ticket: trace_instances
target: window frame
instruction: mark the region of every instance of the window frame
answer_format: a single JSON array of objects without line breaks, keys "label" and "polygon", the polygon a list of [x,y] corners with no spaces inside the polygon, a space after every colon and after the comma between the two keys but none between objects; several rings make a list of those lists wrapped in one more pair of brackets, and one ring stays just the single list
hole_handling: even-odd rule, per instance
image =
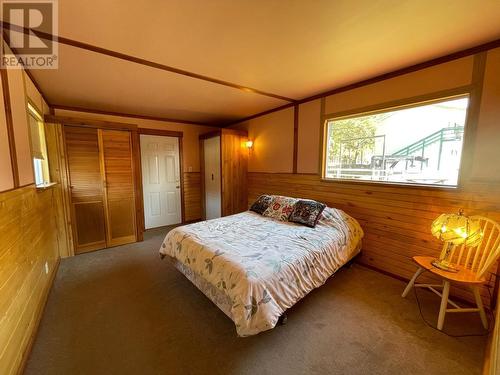
[{"label": "window frame", "polygon": [[[475,103],[473,89],[469,86],[458,90],[450,90],[420,97],[384,103],[364,108],[357,108],[346,111],[326,114],[322,115],[321,120],[320,144],[321,148],[320,171],[320,179],[322,182],[335,183],[344,183],[412,188],[439,190],[448,190],[459,191],[463,188],[464,166],[464,160],[468,154],[468,137],[472,132],[471,125],[471,108]],[[445,185],[418,183],[387,181],[363,180],[344,178],[336,178],[326,177],[326,169],[327,165],[326,160],[327,155],[328,129],[328,123],[332,121],[366,116],[419,107],[461,98],[468,98],[468,105],[465,112],[464,131],[461,155],[456,185]]]},{"label": "window frame", "polygon": [[[48,159],[48,153],[45,130],[45,122],[43,117],[41,113],[37,107],[29,100],[27,100],[27,107],[26,105],[28,125],[30,137],[30,143],[31,157],[33,165],[34,182],[37,189],[43,189],[54,185],[51,180],[50,175],[50,167]],[[31,133],[30,117],[36,120],[42,131],[41,133],[39,130],[39,138],[40,145],[44,159],[35,158],[33,154],[33,136]],[[37,183],[37,173],[35,164],[35,160],[42,160],[41,163],[43,182],[41,183]]]}]

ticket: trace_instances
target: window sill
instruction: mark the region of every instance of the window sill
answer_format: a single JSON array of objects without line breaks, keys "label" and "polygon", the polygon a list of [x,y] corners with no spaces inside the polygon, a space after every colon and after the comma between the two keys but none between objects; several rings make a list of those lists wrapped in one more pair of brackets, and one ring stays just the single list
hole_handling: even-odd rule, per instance
[{"label": "window sill", "polygon": [[58,184],[55,182],[51,182],[51,183],[36,185],[36,190],[39,191],[44,191],[52,188],[56,186]]},{"label": "window sill", "polygon": [[351,184],[383,186],[390,187],[413,188],[419,189],[440,190],[449,190],[453,191],[460,190],[460,185],[439,185],[412,183],[397,182],[379,181],[360,180],[350,179],[330,178],[322,177],[321,182]]}]

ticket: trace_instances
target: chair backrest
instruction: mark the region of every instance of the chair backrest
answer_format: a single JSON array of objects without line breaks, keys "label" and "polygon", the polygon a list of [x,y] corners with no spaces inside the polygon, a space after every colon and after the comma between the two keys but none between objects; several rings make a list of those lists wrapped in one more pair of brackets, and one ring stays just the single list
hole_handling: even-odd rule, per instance
[{"label": "chair backrest", "polygon": [[483,233],[483,238],[480,244],[475,247],[466,247],[463,245],[455,246],[450,257],[452,263],[465,267],[476,273],[477,277],[479,278],[483,277],[486,273],[494,264],[500,256],[500,225],[494,221],[485,217],[479,216],[471,216],[471,219],[478,220]]}]

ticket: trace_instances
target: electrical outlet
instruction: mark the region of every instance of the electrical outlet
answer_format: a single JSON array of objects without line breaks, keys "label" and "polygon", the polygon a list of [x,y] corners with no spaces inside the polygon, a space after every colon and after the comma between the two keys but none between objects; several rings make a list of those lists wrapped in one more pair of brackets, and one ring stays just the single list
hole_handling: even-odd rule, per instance
[{"label": "electrical outlet", "polygon": [[49,267],[48,262],[45,262],[44,269],[45,267],[45,273],[48,274],[49,272]]}]

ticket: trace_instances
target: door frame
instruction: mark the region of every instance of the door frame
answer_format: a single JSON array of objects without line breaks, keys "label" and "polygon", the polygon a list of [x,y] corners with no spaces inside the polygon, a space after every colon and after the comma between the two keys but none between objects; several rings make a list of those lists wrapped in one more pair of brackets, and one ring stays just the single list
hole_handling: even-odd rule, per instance
[{"label": "door frame", "polygon": [[237,135],[247,137],[247,132],[243,130],[222,128],[224,129],[211,131],[203,134],[199,134],[199,144],[200,156],[201,192],[202,214],[202,220],[206,220],[205,193],[204,174],[205,176],[204,165],[204,140],[215,137],[220,136],[220,168],[221,190],[221,217],[226,216],[227,214],[224,209],[225,198],[224,183],[224,162],[223,158],[225,145],[224,138],[228,135]]},{"label": "door frame", "polygon": [[145,228],[144,205],[142,170],[142,163],[141,156],[142,156],[140,144],[140,135],[150,135],[157,136],[174,137],[178,138],[179,148],[179,163],[181,210],[181,224],[185,223],[184,181],[183,162],[183,132],[176,131],[145,128],[138,128],[133,142],[136,164],[136,183],[137,189],[136,204],[138,208],[137,217],[138,223],[137,227],[140,234],[138,240],[142,241]]},{"label": "door frame", "polygon": [[222,161],[222,129],[213,131],[199,135],[200,172],[201,192],[201,208],[202,220],[206,220],[205,183],[205,175],[204,152],[204,141],[209,138],[220,137],[220,172],[221,194],[221,218],[223,215],[223,190]]}]

